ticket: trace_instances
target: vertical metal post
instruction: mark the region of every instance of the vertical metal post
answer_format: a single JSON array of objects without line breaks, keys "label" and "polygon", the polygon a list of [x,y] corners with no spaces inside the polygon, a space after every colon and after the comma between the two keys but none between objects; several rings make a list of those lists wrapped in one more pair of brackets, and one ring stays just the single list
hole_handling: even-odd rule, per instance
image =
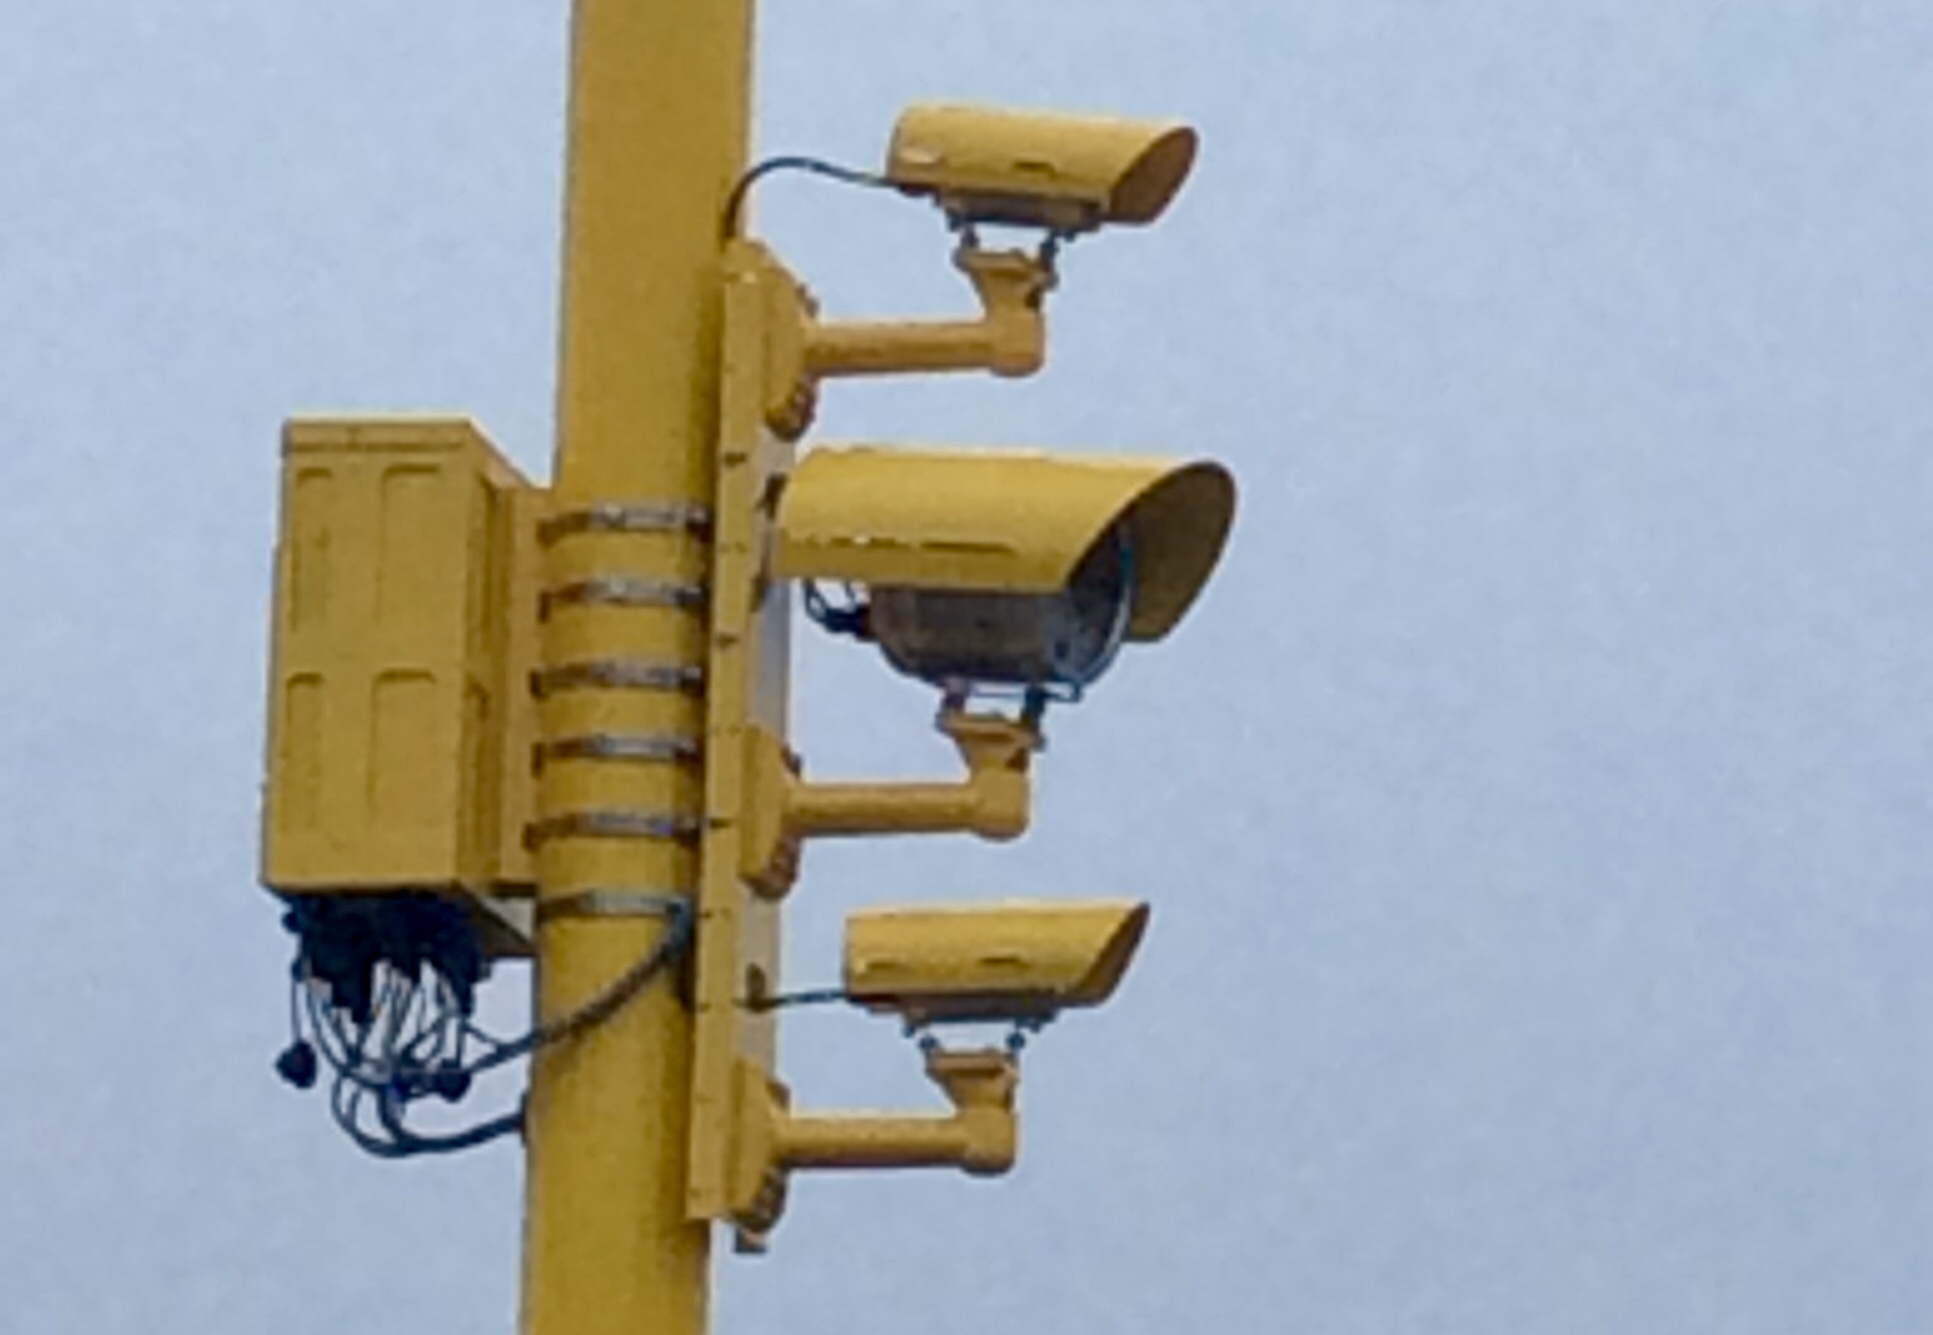
[{"label": "vertical metal post", "polygon": [[[551,1020],[581,1005],[651,950],[667,923],[644,912],[652,895],[690,896],[697,882],[696,833],[704,796],[702,767],[680,745],[703,740],[704,697],[678,674],[706,663],[708,532],[702,521],[714,484],[721,292],[719,214],[748,151],[753,0],[576,0],[573,15],[557,447],[546,565],[544,744],[539,853],[538,1015]],[[709,1227],[687,1219],[685,1185],[691,1070],[691,1020],[674,979],[660,980],[605,1023],[539,1054],[530,1091],[523,1323],[527,1335],[699,1335],[706,1323]]]}]

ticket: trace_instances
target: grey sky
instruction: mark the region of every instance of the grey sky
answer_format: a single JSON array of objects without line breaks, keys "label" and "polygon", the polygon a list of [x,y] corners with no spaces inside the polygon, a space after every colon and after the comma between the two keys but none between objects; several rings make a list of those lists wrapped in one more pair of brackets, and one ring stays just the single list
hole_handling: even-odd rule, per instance
[{"label": "grey sky", "polygon": [[[900,103],[934,95],[1188,116],[1205,136],[1197,178],[1158,229],[1077,244],[1053,309],[1052,365],[1038,381],[837,386],[819,434],[1210,452],[1238,471],[1244,502],[1224,571],[1172,645],[1129,657],[1084,706],[1053,718],[1036,834],[1012,849],[945,841],[813,851],[793,912],[792,981],[831,978],[841,910],[904,895],[1128,893],[1156,901],[1151,939],[1116,1003],[1053,1029],[1029,1054],[1022,1166],[1002,1184],[912,1175],[801,1182],[771,1258],[719,1266],[720,1332],[1287,1330],[1320,1334],[1925,1332],[1933,1327],[1928,861],[1928,427],[1933,408],[1933,9],[1910,0],[1346,0],[1169,4],[820,0],[763,14],[760,144],[873,163]],[[512,1329],[520,1200],[514,1151],[400,1168],[367,1163],[267,1069],[282,1036],[286,944],[252,874],[277,421],[296,408],[468,409],[533,471],[549,453],[564,3],[12,0],[0,66],[0,837],[11,893],[0,953],[0,1328],[87,1335]],[[759,222],[840,314],[960,306],[936,217],[880,197],[787,180],[761,194]],[[797,674],[801,749],[829,773],[946,765],[923,695],[855,648],[808,642]],[[786,1074],[811,1103],[923,1100],[914,1056],[888,1025],[836,1014],[790,1022]]]}]

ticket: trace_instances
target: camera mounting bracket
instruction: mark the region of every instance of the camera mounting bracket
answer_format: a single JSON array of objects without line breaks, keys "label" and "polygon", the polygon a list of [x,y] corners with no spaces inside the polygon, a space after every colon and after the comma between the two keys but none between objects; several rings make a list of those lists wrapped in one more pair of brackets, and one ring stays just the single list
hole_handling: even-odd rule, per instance
[{"label": "camera mounting bracket", "polygon": [[747,766],[752,798],[748,803],[741,872],[747,881],[770,898],[785,895],[796,875],[800,843],[806,838],[900,834],[971,833],[990,840],[1010,840],[1025,832],[1031,815],[1030,757],[1044,745],[1036,720],[945,707],[936,724],[955,744],[968,770],[964,778],[951,782],[808,782],[801,775],[800,758],[768,731],[749,729]]}]

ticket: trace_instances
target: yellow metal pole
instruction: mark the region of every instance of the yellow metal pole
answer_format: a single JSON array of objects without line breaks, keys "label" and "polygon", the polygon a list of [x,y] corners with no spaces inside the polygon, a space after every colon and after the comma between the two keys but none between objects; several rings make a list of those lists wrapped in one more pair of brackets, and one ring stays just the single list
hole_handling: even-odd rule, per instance
[{"label": "yellow metal pole", "polygon": [[[752,0],[576,0],[573,13],[557,448],[546,572],[545,669],[544,754],[539,844],[538,1015],[548,1021],[579,1007],[646,954],[667,927],[649,912],[653,895],[689,896],[697,880],[695,830],[703,799],[703,772],[688,747],[704,736],[704,701],[686,671],[706,662],[704,586],[710,561],[702,512],[711,502],[721,299],[719,217],[749,140]],[[528,1335],[699,1335],[706,1323],[709,1228],[687,1220],[684,1190],[691,1070],[691,1022],[674,978],[661,979],[606,1022],[539,1053],[529,1099],[523,1326]]]}]

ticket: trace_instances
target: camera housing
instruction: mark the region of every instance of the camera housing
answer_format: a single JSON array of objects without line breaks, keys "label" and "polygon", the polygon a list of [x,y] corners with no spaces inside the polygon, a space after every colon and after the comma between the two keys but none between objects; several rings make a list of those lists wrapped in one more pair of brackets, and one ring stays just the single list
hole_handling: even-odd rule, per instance
[{"label": "camera housing", "polygon": [[938,1022],[1043,1022],[1065,1009],[1096,1006],[1107,1000],[1118,987],[1144,934],[1150,911],[1148,904],[1132,901],[1014,901],[967,905],[901,906],[863,910],[847,917],[843,976],[847,999],[872,1011],[896,1013],[915,1026]]},{"label": "camera housing", "polygon": [[885,178],[906,194],[932,197],[956,226],[999,224],[1040,227],[1062,236],[1084,233],[1108,224],[1144,225],[1161,216],[1192,168],[1198,141],[1195,130],[1179,122],[1137,120],[934,102],[910,106],[897,120],[888,151]]},{"label": "camera housing", "polygon": [[1122,525],[1106,530],[1079,562],[1064,589],[1046,594],[993,593],[886,586],[873,589],[869,604],[869,629],[890,664],[904,674],[934,683],[966,681],[990,686],[1082,689],[1106,671],[1125,638],[1132,606],[1133,580],[1132,552]]},{"label": "camera housing", "polygon": [[840,583],[866,595],[844,620],[854,633],[876,641],[894,668],[946,689],[960,685],[1080,690],[1104,673],[1121,644],[1160,640],[1179,622],[1216,566],[1232,518],[1235,488],[1226,470],[1213,462],[1001,451],[854,446],[816,449],[800,462],[779,497],[772,572],[778,578]]}]

